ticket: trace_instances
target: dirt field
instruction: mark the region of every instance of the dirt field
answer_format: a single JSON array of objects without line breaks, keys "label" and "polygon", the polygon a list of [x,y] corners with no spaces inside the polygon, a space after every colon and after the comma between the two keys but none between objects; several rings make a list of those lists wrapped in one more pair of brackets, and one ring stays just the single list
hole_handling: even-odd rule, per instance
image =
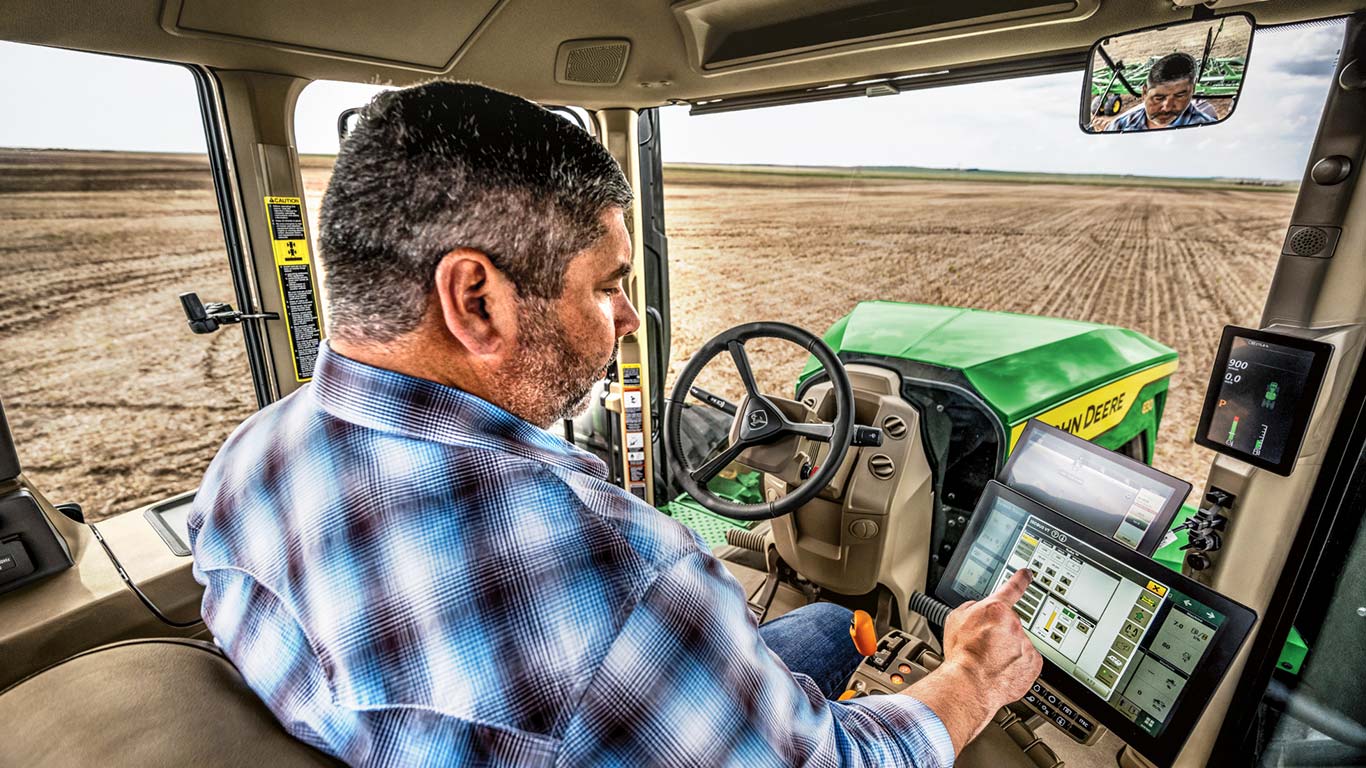
[{"label": "dirt field", "polygon": [[78,501],[94,519],[193,488],[222,441],[256,406],[239,331],[232,328],[207,337],[190,333],[176,295],[193,289],[205,300],[233,301],[219,217],[206,158],[194,156],[0,150],[0,258],[5,274],[0,316],[0,392],[26,472],[53,502]]},{"label": "dirt field", "polygon": [[[1158,466],[1200,483],[1210,454],[1189,443],[1211,354],[1223,323],[1256,322],[1294,196],[1269,192],[784,176],[672,169],[666,172],[674,337],[672,375],[702,340],[734,324],[759,319],[788,320],[820,333],[859,300],[874,298],[987,308],[1108,322],[1141,330],[1183,353],[1159,443]],[[0,261],[7,273],[0,310],[0,391],[26,470],[54,501],[80,501],[95,519],[192,488],[227,434],[256,407],[237,328],[199,337],[187,329],[175,296],[193,289],[205,300],[232,300],[216,206],[203,157],[0,150]],[[754,361],[766,389],[788,393],[803,360],[795,348],[759,348]],[[303,170],[313,216],[330,170],[326,161],[310,157]],[[733,374],[719,364],[704,384],[733,394]]]}]

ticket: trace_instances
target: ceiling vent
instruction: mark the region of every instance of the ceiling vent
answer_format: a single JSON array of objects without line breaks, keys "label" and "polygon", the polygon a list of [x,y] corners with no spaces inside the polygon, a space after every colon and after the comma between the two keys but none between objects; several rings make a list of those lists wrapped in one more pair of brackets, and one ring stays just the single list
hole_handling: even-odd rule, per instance
[{"label": "ceiling vent", "polygon": [[556,81],[562,84],[596,86],[611,86],[619,83],[624,73],[630,49],[630,41],[622,39],[592,39],[562,42],[557,53],[556,68]]}]

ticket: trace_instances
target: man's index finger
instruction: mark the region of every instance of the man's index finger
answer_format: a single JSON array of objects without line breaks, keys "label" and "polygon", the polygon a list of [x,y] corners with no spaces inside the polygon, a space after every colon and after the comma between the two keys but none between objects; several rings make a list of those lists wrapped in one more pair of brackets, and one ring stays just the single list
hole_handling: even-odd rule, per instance
[{"label": "man's index finger", "polygon": [[1022,596],[1034,577],[1032,573],[1028,568],[1020,568],[1009,579],[1000,586],[990,599],[999,599],[1012,606]]}]

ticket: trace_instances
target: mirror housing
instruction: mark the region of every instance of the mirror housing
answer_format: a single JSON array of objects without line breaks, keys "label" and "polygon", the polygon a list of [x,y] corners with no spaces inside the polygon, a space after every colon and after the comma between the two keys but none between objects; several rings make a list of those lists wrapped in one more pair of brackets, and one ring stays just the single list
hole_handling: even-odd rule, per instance
[{"label": "mirror housing", "polygon": [[1117,132],[1121,133],[1212,125],[1222,122],[1232,115],[1243,85],[1255,24],[1250,14],[1238,13],[1141,29],[1101,39],[1092,46],[1081,97],[1080,126],[1085,133]]},{"label": "mirror housing", "polygon": [[343,141],[351,131],[359,120],[362,107],[352,107],[344,110],[339,114],[337,121],[337,130],[339,143]]}]

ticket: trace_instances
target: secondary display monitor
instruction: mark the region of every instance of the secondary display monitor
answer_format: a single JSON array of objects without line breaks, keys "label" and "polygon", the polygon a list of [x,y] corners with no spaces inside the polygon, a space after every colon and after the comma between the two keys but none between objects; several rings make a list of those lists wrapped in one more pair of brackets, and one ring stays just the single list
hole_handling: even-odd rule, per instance
[{"label": "secondary display monitor", "polygon": [[1195,440],[1199,444],[1281,475],[1291,474],[1333,349],[1330,344],[1279,333],[1227,326],[1221,339]]},{"label": "secondary display monitor", "polygon": [[1002,483],[1143,554],[1150,555],[1160,547],[1164,536],[1191,490],[1192,484],[1156,470],[1145,464],[1038,421],[1032,419],[1026,426],[999,478]]},{"label": "secondary display monitor", "polygon": [[987,597],[1020,568],[1030,568],[1035,578],[1015,608],[1030,640],[1047,661],[1040,678],[1153,761],[1167,764],[1177,756],[1254,622],[1256,613],[993,480],[980,500],[969,527],[937,589],[937,596],[951,606]]}]

